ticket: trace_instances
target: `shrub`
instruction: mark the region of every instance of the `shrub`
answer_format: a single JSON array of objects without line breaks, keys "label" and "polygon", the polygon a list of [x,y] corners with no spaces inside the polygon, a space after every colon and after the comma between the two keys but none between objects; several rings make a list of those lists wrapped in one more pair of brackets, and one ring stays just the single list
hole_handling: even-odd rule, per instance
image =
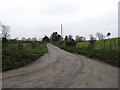
[{"label": "shrub", "polygon": [[64,43],[68,46],[76,46],[76,42],[74,41],[68,41]]}]

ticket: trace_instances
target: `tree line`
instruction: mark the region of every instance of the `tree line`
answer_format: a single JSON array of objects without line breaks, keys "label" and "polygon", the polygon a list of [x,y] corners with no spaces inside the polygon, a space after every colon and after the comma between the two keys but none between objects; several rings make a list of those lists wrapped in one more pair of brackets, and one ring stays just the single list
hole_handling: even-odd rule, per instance
[{"label": "tree line", "polygon": [[[74,40],[72,35],[66,35],[65,38],[61,37],[61,35],[56,32],[53,32],[50,37],[49,37],[45,35],[44,38],[42,39],[42,41],[76,41],[76,42],[83,42],[86,41],[86,38],[83,36],[76,35]],[[106,34],[106,36],[101,33],[96,33],[96,35],[94,36],[94,35],[90,34],[89,38],[90,37],[90,41],[94,41],[94,40],[97,40],[98,37],[98,40],[102,40],[105,39],[106,36],[109,38],[110,35],[112,34],[109,32]],[[95,36],[97,36],[95,37]]]},{"label": "tree line", "polygon": [[[71,42],[75,41],[76,42],[85,42],[86,40],[87,39],[83,36],[76,35],[74,40],[72,35],[66,35],[64,39],[60,34],[56,33],[58,32],[53,32],[50,37],[49,37],[45,35],[41,40],[41,41],[48,42],[53,42],[62,41],[69,42],[67,41]],[[9,39],[10,35],[9,33],[10,31],[10,27],[6,25],[0,25],[2,33],[1,32],[2,40],[4,40],[5,41]],[[102,40],[105,39],[106,35],[109,39],[109,36],[112,34],[109,32],[105,35],[104,35],[101,33],[96,33],[96,35],[95,36],[91,34],[89,35],[90,39],[89,41],[92,41],[97,40],[98,37],[98,40]],[[31,38],[27,38],[27,40],[24,36],[23,38],[22,36],[21,41],[37,41],[37,38],[35,37]],[[19,39],[17,38],[13,39],[15,40]]]}]

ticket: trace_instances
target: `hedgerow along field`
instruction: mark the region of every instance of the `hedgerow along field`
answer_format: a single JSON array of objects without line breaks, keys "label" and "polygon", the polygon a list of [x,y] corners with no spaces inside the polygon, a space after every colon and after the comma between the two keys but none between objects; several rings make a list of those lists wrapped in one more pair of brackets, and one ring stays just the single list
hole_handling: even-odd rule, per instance
[{"label": "hedgerow along field", "polygon": [[46,44],[44,43],[33,42],[27,43],[23,43],[19,42],[15,43],[11,43],[9,40],[9,43],[5,44],[6,43],[3,43],[2,54],[3,55],[2,58],[2,71],[5,71],[16,68],[23,66],[37,59],[41,56],[47,51]]},{"label": "hedgerow along field", "polygon": [[[94,46],[93,48],[89,48],[91,47],[90,44],[91,46],[90,42],[82,42],[75,45],[77,46],[69,46],[64,44],[56,43],[52,43],[55,45],[67,51],[80,54],[87,55],[88,57],[95,58],[98,60],[100,60],[110,64],[116,66],[120,67],[120,59],[118,54],[120,53],[119,47],[120,43],[120,38],[116,38],[114,39],[110,39],[106,40],[108,39],[101,41],[103,40],[99,41],[95,41],[94,44],[95,45],[91,44]],[[102,43],[103,41],[105,46],[100,46],[103,45],[103,43]],[[100,42],[100,45],[99,44]],[[107,44],[109,45],[106,45]],[[105,48],[102,48],[103,47]]]}]

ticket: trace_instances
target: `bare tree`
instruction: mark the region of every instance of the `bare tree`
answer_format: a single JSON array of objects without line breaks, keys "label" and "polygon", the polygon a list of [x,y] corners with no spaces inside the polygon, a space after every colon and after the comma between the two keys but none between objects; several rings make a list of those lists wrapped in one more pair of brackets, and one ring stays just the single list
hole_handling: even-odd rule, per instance
[{"label": "bare tree", "polygon": [[76,37],[75,35],[75,38],[76,42],[80,42],[81,40],[78,34]]},{"label": "bare tree", "polygon": [[33,41],[37,41],[37,39],[38,38],[34,37],[30,40]]},{"label": "bare tree", "polygon": [[91,34],[90,35],[90,41],[93,41],[97,39]]},{"label": "bare tree", "polygon": [[7,39],[10,37],[10,33],[9,35],[10,29],[9,28],[11,27],[3,25],[2,26],[2,38]]},{"label": "bare tree", "polygon": [[87,39],[85,37],[77,35],[78,36],[75,36],[77,42],[85,41]]},{"label": "bare tree", "polygon": [[96,33],[96,38],[97,36],[99,40],[102,40],[106,37],[101,33]]},{"label": "bare tree", "polygon": [[24,41],[26,40],[25,37],[22,37],[21,40]]}]

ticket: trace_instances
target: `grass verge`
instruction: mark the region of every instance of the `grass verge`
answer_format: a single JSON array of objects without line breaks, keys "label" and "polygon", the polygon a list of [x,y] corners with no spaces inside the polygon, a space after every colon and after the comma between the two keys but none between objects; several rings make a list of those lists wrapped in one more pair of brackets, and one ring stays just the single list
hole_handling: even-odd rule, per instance
[{"label": "grass verge", "polygon": [[100,50],[92,49],[78,48],[74,46],[69,46],[57,43],[53,43],[53,45],[54,45],[69,52],[76,53],[88,56],[88,57],[97,59],[98,60],[105,61],[103,62],[108,63],[114,66],[120,67],[120,59],[118,53],[119,55],[120,51],[114,50]]},{"label": "grass verge", "polygon": [[2,52],[3,56],[2,54],[2,71],[5,71],[16,68],[23,66],[37,59],[41,56],[47,51],[46,44],[40,44],[38,48],[34,49],[29,49],[31,50],[25,49],[27,50],[23,49],[17,49],[19,50],[10,49],[3,49]]}]

